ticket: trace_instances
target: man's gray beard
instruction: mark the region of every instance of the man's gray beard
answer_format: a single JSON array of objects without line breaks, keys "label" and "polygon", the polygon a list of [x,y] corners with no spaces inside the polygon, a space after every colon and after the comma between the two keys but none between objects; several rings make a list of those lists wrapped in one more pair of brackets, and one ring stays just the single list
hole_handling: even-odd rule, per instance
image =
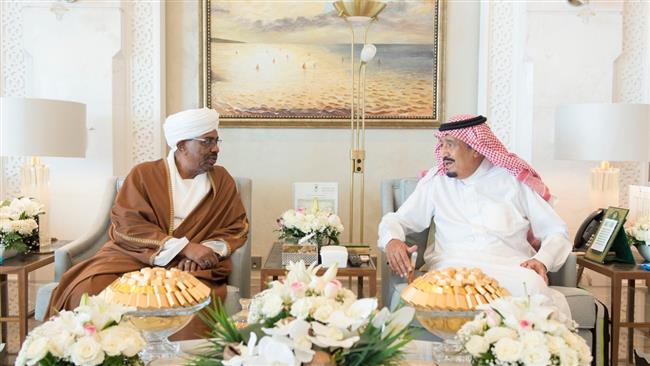
[{"label": "man's gray beard", "polygon": [[458,175],[458,173],[456,172],[447,172],[446,175],[451,178],[456,178]]}]

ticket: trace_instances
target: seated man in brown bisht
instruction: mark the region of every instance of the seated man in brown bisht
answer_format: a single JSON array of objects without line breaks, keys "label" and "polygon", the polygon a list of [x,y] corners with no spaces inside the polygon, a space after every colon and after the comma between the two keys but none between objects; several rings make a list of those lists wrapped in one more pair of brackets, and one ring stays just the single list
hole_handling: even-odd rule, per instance
[{"label": "seated man in brown bisht", "polygon": [[[245,243],[248,232],[248,220],[234,180],[224,167],[215,165],[219,153],[218,112],[204,108],[185,111],[169,116],[164,125],[165,138],[171,150],[167,158],[140,164],[134,167],[127,177],[117,196],[111,214],[110,240],[92,257],[67,271],[54,291],[50,303],[49,311],[76,308],[83,293],[98,294],[113,281],[125,273],[152,266],[180,269],[191,273],[213,289],[212,296],[225,300],[227,278],[233,268],[228,256]],[[176,335],[176,339],[194,338],[208,330],[196,316],[193,321]]]}]

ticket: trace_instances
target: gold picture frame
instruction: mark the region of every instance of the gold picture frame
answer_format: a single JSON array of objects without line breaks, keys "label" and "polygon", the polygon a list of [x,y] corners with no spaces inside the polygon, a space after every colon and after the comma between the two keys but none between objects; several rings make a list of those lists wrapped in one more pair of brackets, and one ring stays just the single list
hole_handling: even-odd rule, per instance
[{"label": "gold picture frame", "polygon": [[[244,2],[233,0],[202,0],[200,13],[201,21],[201,55],[200,104],[217,110],[220,114],[220,126],[229,127],[272,128],[350,128],[350,97],[351,89],[349,71],[350,30],[343,20],[336,15],[330,1],[314,2],[309,0],[285,2],[263,0]],[[369,32],[368,42],[377,42],[378,53],[373,65],[368,63],[365,128],[436,128],[443,119],[445,0],[423,0],[418,2],[389,3]],[[313,38],[314,43],[265,43],[270,29],[289,38],[302,33],[286,31],[299,24],[312,24],[311,33],[305,31],[304,41]],[[410,16],[408,24],[399,20],[409,15],[409,8],[417,5],[421,9],[431,9],[430,20],[426,25],[417,23],[420,18]],[[381,43],[385,40],[397,40],[411,26],[413,40],[424,39],[425,32],[431,39],[431,43]],[[323,33],[337,35],[338,43],[334,44],[322,37]],[[324,9],[322,14],[309,13],[316,3]],[[272,57],[272,65],[268,55],[282,51],[287,54]],[[290,73],[302,72],[300,83],[297,76],[286,76]],[[262,81],[250,81],[259,74]],[[345,83],[331,81],[332,77],[340,79]],[[301,62],[300,55],[311,61]],[[265,75],[262,71],[276,66]],[[342,50],[346,47],[348,56],[344,56]],[[265,7],[268,11],[261,13],[260,7]],[[236,57],[246,62],[236,62]],[[280,65],[281,61],[287,61],[286,65]],[[423,31],[430,26],[430,32]]]}]

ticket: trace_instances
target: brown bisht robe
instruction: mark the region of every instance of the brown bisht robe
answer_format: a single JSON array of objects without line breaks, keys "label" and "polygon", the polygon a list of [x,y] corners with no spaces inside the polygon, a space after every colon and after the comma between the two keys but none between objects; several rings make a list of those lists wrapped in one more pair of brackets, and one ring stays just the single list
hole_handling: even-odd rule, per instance
[{"label": "brown bisht robe", "polygon": [[[244,244],[248,233],[248,220],[234,180],[222,166],[215,166],[207,172],[212,188],[177,229],[172,227],[174,217],[170,176],[166,159],[136,165],[126,178],[117,196],[111,214],[112,225],[109,229],[109,241],[92,257],[66,271],[52,294],[49,308],[50,314],[63,309],[73,309],[79,305],[81,296],[85,293],[92,295],[98,294],[113,281],[125,273],[151,266],[167,239],[187,237],[192,244],[221,239],[228,244],[231,253]],[[211,287],[213,302],[217,295],[225,302],[227,278],[233,267],[230,258],[225,258],[214,268],[191,273]],[[173,337],[177,339],[188,339],[204,335],[207,329],[196,315],[191,323]],[[165,268],[176,267],[182,257],[178,254]]]}]

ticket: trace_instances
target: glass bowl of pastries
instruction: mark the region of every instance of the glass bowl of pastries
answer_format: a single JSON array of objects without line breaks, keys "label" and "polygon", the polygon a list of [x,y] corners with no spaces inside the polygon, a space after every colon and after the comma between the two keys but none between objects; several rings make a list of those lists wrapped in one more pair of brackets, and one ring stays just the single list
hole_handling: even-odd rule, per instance
[{"label": "glass bowl of pastries", "polygon": [[510,296],[509,292],[504,288],[500,287],[496,280],[486,275],[478,268],[449,268],[439,271],[431,271],[417,278],[401,292],[401,297],[404,302],[416,309],[416,319],[431,333],[443,339],[449,339],[455,336],[458,330],[468,321],[472,320],[478,312],[477,306],[488,303],[499,297]]},{"label": "glass bowl of pastries", "polygon": [[123,275],[108,286],[102,293],[107,302],[121,304],[136,307],[137,310],[125,314],[126,319],[141,331],[147,343],[145,348],[140,355],[145,363],[154,359],[165,358],[173,358],[180,355],[180,345],[169,342],[168,337],[184,327],[191,320],[195,313],[209,304],[211,300],[211,289],[195,277],[188,273],[174,268],[169,270],[159,267],[153,268],[144,268],[139,271],[130,272]]}]

